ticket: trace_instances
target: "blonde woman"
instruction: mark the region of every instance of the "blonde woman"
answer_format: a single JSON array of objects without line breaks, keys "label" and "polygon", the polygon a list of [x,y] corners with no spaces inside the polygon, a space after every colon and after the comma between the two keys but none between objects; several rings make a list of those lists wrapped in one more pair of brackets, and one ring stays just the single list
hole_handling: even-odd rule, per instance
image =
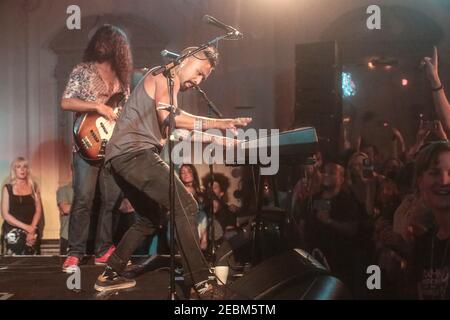
[{"label": "blonde woman", "polygon": [[38,189],[36,184],[31,178],[29,165],[27,160],[22,157],[18,157],[11,163],[10,175],[2,189],[2,216],[4,220],[2,229],[6,246],[6,254],[19,255],[27,255],[36,253],[36,247],[38,236],[38,231],[37,227],[42,215],[42,205]]}]

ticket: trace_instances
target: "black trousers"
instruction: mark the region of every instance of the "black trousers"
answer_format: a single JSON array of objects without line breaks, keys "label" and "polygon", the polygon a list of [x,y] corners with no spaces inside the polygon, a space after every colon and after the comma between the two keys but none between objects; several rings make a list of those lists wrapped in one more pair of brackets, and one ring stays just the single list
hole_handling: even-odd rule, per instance
[{"label": "black trousers", "polygon": [[[111,171],[114,178],[138,214],[137,220],[128,230],[109,259],[107,264],[117,272],[120,273],[124,270],[129,259],[135,250],[148,235],[154,235],[161,220],[159,205],[169,209],[169,167],[160,157],[156,150],[148,149],[133,153],[129,153],[118,156],[109,161],[106,165]],[[175,177],[175,232],[182,259],[185,280],[185,284],[190,286],[208,278],[209,270],[200,249],[197,229],[195,218],[198,210],[198,206],[192,195],[186,190],[180,179]]]}]

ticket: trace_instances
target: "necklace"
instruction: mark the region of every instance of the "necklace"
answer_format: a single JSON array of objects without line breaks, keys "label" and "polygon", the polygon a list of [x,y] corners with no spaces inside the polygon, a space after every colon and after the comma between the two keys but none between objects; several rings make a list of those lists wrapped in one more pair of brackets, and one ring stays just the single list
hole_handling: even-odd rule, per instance
[{"label": "necklace", "polygon": [[[434,261],[435,239],[437,237],[437,233],[433,233],[431,244],[431,259],[430,263],[431,267],[431,273],[432,275],[435,271]],[[438,271],[439,272],[444,269],[444,265],[445,265],[447,259],[447,255],[450,241],[450,237],[449,237],[446,242],[442,259],[441,261],[441,265]],[[439,298],[443,299],[445,296],[446,290],[442,292],[439,292]],[[442,285],[441,283],[438,285]]]},{"label": "necklace", "polygon": [[[442,259],[441,268],[443,268],[444,267],[447,256],[448,249],[450,241],[450,237],[449,237],[446,242],[445,248],[444,251],[444,255]],[[431,255],[431,266],[433,270],[434,268],[434,258],[435,240],[435,236],[432,237]]]}]

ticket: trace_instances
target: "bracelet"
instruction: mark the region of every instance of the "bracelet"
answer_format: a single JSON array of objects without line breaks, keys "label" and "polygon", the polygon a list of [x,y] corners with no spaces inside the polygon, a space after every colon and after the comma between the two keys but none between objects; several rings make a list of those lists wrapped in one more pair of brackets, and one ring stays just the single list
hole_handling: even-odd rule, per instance
[{"label": "bracelet", "polygon": [[206,129],[216,128],[215,127],[215,122],[216,122],[215,120],[207,119],[203,119],[202,122],[203,127]]},{"label": "bracelet", "polygon": [[194,130],[201,131],[202,131],[202,119],[196,118],[195,117],[194,124]]},{"label": "bracelet", "polygon": [[432,88],[432,91],[435,92],[442,90],[444,87],[442,83],[438,88]]}]

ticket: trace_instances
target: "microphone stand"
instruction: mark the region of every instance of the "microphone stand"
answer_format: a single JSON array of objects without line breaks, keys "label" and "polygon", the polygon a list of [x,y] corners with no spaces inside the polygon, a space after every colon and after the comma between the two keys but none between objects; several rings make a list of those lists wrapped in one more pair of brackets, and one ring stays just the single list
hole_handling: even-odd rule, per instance
[{"label": "microphone stand", "polygon": [[[208,195],[211,202],[209,213],[208,222],[208,243],[209,253],[213,262],[215,262],[216,258],[215,254],[217,249],[216,247],[215,236],[214,211],[213,200],[215,198],[213,194],[213,188],[214,178],[213,163],[209,164],[210,184],[208,192]],[[206,102],[208,106],[208,111],[207,113],[208,117],[212,117],[212,113],[215,113],[219,119],[223,118],[223,115],[217,107],[208,97],[204,91],[196,84],[195,88],[201,95]]]},{"label": "microphone stand", "polygon": [[169,210],[170,240],[170,277],[169,300],[178,300],[178,297],[176,293],[175,278],[175,244],[174,240],[175,234],[175,179],[174,164],[172,160],[173,140],[173,132],[175,128],[174,85],[174,68],[178,66],[183,60],[200,52],[221,40],[236,36],[232,31],[226,34],[219,36],[195,49],[180,56],[176,59],[155,69],[155,70],[150,73],[154,76],[163,73],[167,80],[169,92],[170,105],[167,109],[169,112],[169,130],[168,134],[169,140],[169,200],[170,206]]}]

